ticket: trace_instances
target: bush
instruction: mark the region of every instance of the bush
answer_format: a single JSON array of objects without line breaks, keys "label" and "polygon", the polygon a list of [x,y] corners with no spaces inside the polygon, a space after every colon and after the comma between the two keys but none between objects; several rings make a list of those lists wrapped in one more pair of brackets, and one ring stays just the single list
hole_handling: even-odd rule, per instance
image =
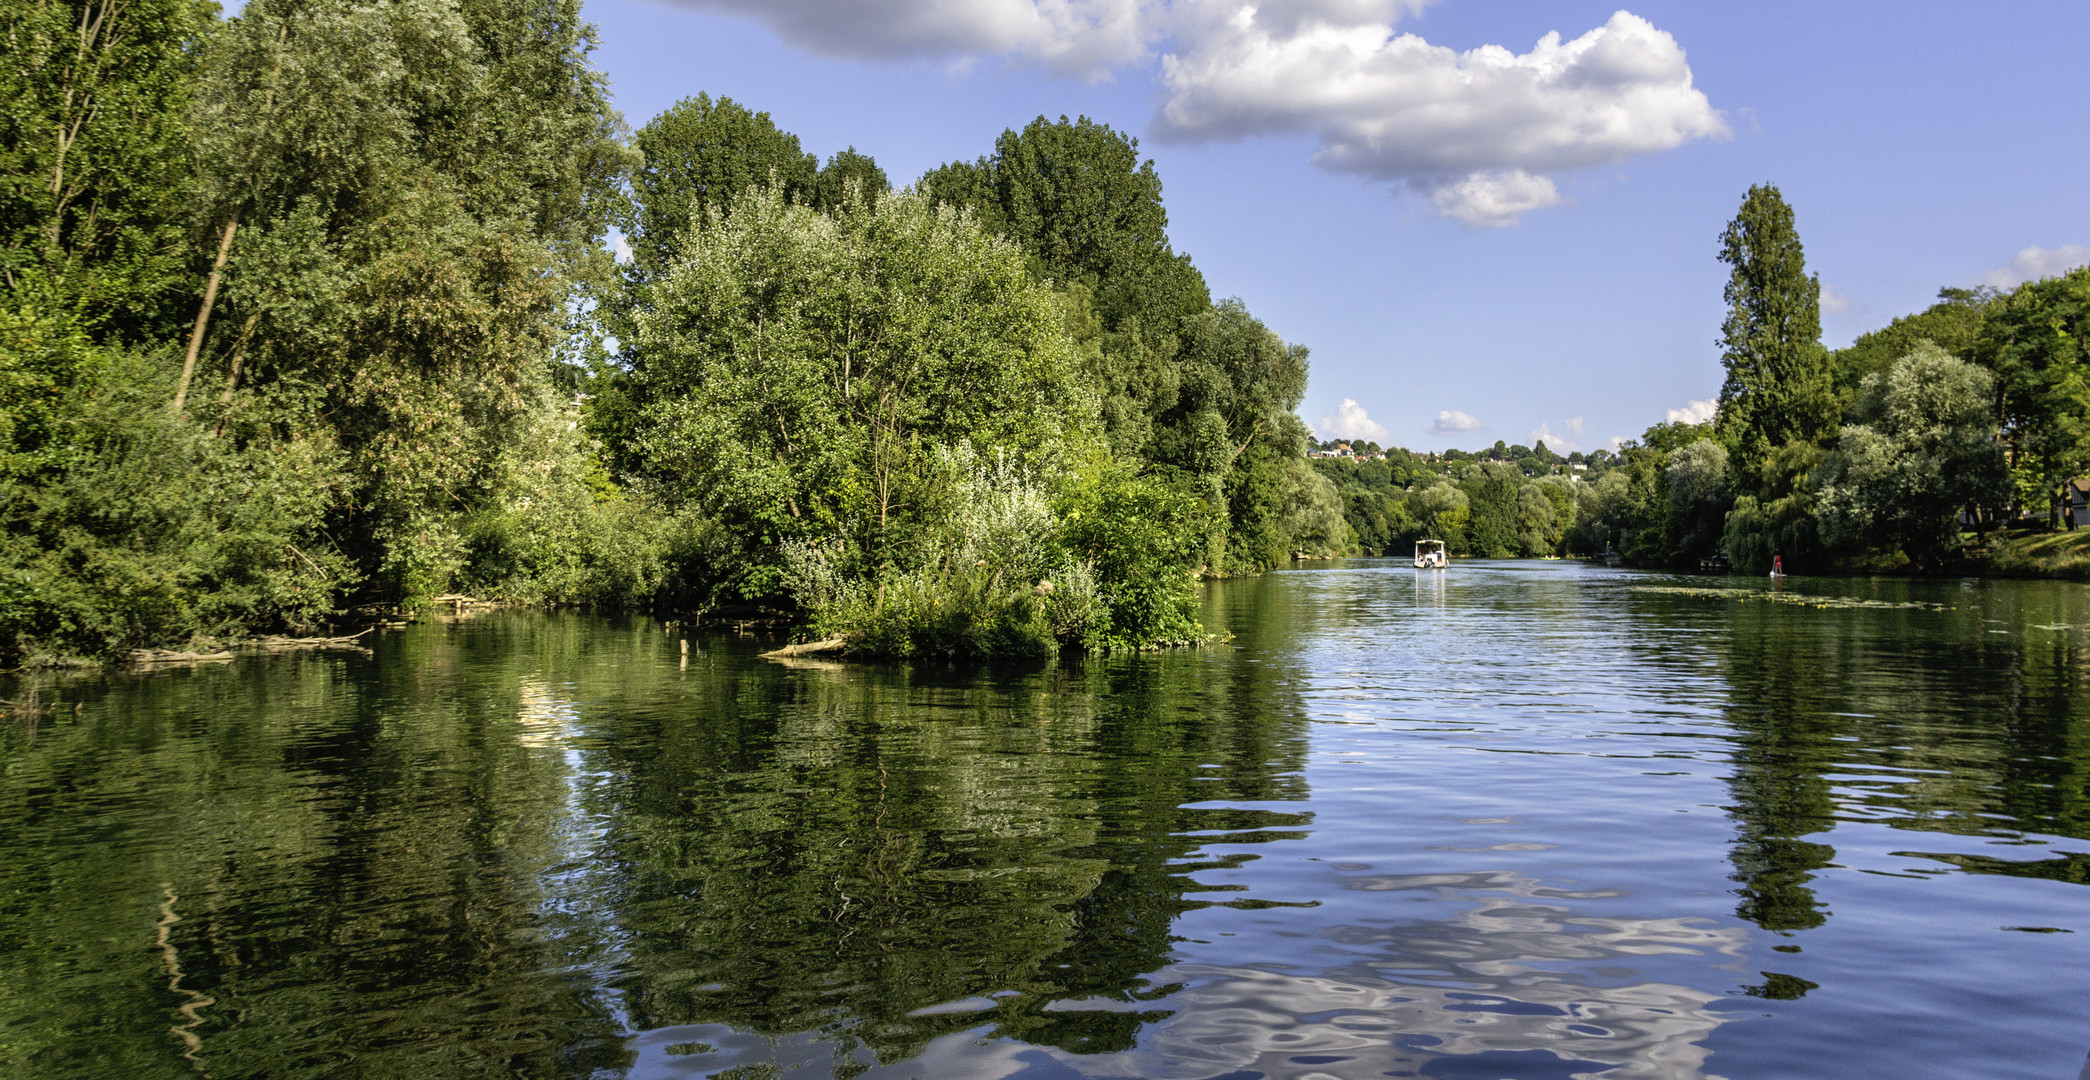
[{"label": "bush", "polygon": [[1203,541],[1203,500],[1159,483],[1110,470],[1071,485],[1055,503],[1037,478],[1004,454],[987,464],[963,445],[937,452],[938,470],[947,482],[940,529],[924,539],[923,559],[915,566],[864,569],[862,556],[841,539],[785,544],[783,578],[817,638],[847,638],[852,653],[899,658],[926,655],[1020,658],[1050,656],[1065,646],[1099,650],[1142,648],[1200,640],[1189,563]]},{"label": "bush", "polygon": [[0,552],[0,657],[14,663],[72,655],[107,655],[137,647],[269,629],[306,630],[325,621],[357,580],[348,560],[323,540],[323,523],[345,481],[342,454],[325,436],[236,442],[166,410],[168,358],[120,353],[52,410],[56,448],[37,471],[0,478],[0,518],[6,526]]}]

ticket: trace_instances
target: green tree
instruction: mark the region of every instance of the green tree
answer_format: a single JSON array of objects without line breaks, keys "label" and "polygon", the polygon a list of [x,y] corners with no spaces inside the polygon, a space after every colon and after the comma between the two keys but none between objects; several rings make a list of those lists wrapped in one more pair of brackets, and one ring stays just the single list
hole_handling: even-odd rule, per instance
[{"label": "green tree", "polygon": [[1820,343],[1819,280],[1806,272],[1804,253],[1791,209],[1774,185],[1752,185],[1738,213],[1721,235],[1720,260],[1732,269],[1723,296],[1730,309],[1722,327],[1723,362],[1727,373],[1719,399],[1721,432],[1735,452],[1741,472],[1747,476],[1772,448],[1794,440],[1815,440],[1831,429],[1835,418],[1826,352]]},{"label": "green tree", "polygon": [[1775,449],[1758,467],[1753,484],[1754,494],[1739,495],[1725,520],[1722,539],[1734,567],[1749,573],[1766,573],[1780,557],[1786,570],[1804,570],[1814,563],[1821,550],[1817,517],[1817,472],[1828,453],[1813,443],[1795,442]]},{"label": "green tree", "polygon": [[1668,500],[1668,534],[1672,539],[1675,557],[1686,558],[1706,553],[1720,541],[1724,518],[1732,503],[1728,450],[1712,439],[1699,439],[1671,452],[1664,470]]},{"label": "green tree", "polygon": [[92,332],[128,342],[159,341],[179,311],[170,303],[191,262],[183,215],[190,192],[190,104],[200,72],[199,57],[214,28],[212,5],[194,0],[64,0],[6,5],[0,16],[9,62],[0,66],[0,279],[12,304],[76,321]]},{"label": "green tree", "polygon": [[931,199],[974,209],[985,228],[1014,240],[1035,260],[1043,275],[1063,284],[1079,283],[1091,290],[1097,312],[1112,330],[1131,317],[1167,325],[1198,313],[1209,303],[1205,283],[1186,257],[1175,254],[1168,243],[1161,181],[1151,160],[1139,160],[1137,140],[1088,119],[1049,121],[1041,115],[1019,132],[1003,131],[991,156],[932,169],[917,185]]},{"label": "green tree", "polygon": [[831,210],[842,205],[854,190],[860,198],[873,199],[891,190],[891,183],[887,175],[870,156],[859,153],[852,146],[831,156],[825,166],[821,168],[815,181],[812,201],[817,208]]},{"label": "green tree", "polygon": [[2062,484],[2090,470],[2090,356],[2083,344],[2090,332],[2090,268],[2080,268],[2066,275],[2028,283],[1990,305],[1975,351],[1977,361],[1995,374],[1995,403],[2020,499],[2026,504],[2052,506]]},{"label": "green tree", "polygon": [[1216,305],[1186,321],[1177,362],[1180,384],[1174,407],[1157,417],[1150,457],[1157,462],[1189,474],[1225,512],[1216,516],[1225,532],[1214,536],[1208,564],[1216,573],[1259,573],[1291,555],[1296,537],[1316,529],[1293,521],[1289,509],[1311,507],[1340,515],[1332,488],[1315,484],[1303,458],[1308,434],[1295,413],[1307,380],[1307,349],[1286,343],[1251,315],[1237,299]]},{"label": "green tree", "polygon": [[778,129],[767,112],[754,112],[732,99],[700,93],[675,104],[636,131],[633,142],[644,160],[631,174],[631,200],[620,222],[632,253],[634,271],[642,280],[662,273],[679,252],[678,243],[710,207],[724,208],[752,187],[776,187],[786,200],[811,200],[817,195],[838,197],[847,176],[866,183],[875,177],[882,191],[884,177],[871,160],[850,150],[836,156],[824,175],[815,156],[801,149],[797,136]]},{"label": "green tree", "polygon": [[66,440],[56,411],[81,379],[91,379],[112,348],[158,346],[173,339],[180,317],[179,291],[192,262],[184,218],[191,191],[189,106],[201,73],[198,56],[215,27],[210,6],[193,0],[81,1],[6,5],[0,16],[9,62],[0,66],[0,477],[41,475],[62,464]]},{"label": "green tree", "polygon": [[639,300],[631,342],[649,481],[671,501],[697,507],[729,536],[718,567],[726,591],[749,600],[770,598],[779,590],[783,544],[798,541],[833,547],[854,576],[921,565],[937,508],[934,448],[964,443],[983,456],[1006,447],[1027,466],[1054,474],[1080,462],[1096,439],[1095,401],[1080,379],[1057,297],[1026,274],[1021,251],[986,234],[968,217],[912,194],[890,195],[828,214],[757,188],[724,212],[716,207],[676,242],[691,258],[676,262]]},{"label": "green tree", "polygon": [[1833,352],[1831,360],[1840,408],[1846,414],[1856,402],[1861,384],[1866,376],[1885,372],[1925,340],[1963,360],[1973,360],[1987,310],[2001,295],[1990,287],[1966,288],[1947,287],[1939,290],[1938,301],[1922,312],[1895,318],[1888,326],[1860,335],[1850,346]]},{"label": "green tree", "polygon": [[235,329],[208,340],[198,368],[223,384],[214,407],[227,437],[249,446],[319,427],[348,455],[351,484],[338,492],[330,536],[383,596],[409,598],[447,589],[470,556],[464,521],[498,496],[500,450],[541,410],[554,408],[554,362],[568,345],[574,305],[605,286],[612,268],[602,245],[625,160],[603,78],[586,63],[594,39],[574,0],[482,0],[310,7],[282,0],[255,0],[220,35],[199,100],[197,150],[209,174],[202,209],[217,247],[228,252],[219,318]]},{"label": "green tree", "polygon": [[1824,465],[1817,512],[1823,538],[1834,547],[1905,554],[1921,565],[1934,565],[1958,546],[1961,512],[1972,512],[1977,521],[1992,516],[1993,508],[2003,502],[2008,482],[1991,411],[1993,379],[1987,371],[1953,357],[1926,341],[1884,373],[1866,377],[1856,409],[1858,423],[1845,426],[1837,448]]},{"label": "green tree", "polygon": [[1439,476],[1429,483],[1418,485],[1407,501],[1411,515],[1418,523],[1418,539],[1442,539],[1453,551],[1462,553],[1471,550],[1466,541],[1466,528],[1471,516],[1471,499],[1461,488]]},{"label": "green tree", "polygon": [[1494,558],[1510,557],[1520,551],[1518,494],[1525,481],[1522,472],[1513,464],[1503,461],[1488,461],[1468,469],[1458,484],[1468,496],[1471,510],[1465,533],[1466,547],[1472,554]]},{"label": "green tree", "polygon": [[1032,273],[1065,289],[1093,322],[1076,335],[1087,344],[1093,376],[1101,390],[1103,416],[1113,447],[1126,456],[1150,456],[1158,417],[1176,407],[1180,378],[1176,358],[1184,323],[1211,307],[1206,283],[1188,259],[1170,248],[1160,179],[1151,161],[1139,159],[1137,140],[1088,119],[1048,121],[1041,115],[1021,131],[1005,130],[991,153],[972,162],[955,162],[930,171],[916,186],[931,199],[972,210],[986,228],[1019,244],[1029,256]]}]

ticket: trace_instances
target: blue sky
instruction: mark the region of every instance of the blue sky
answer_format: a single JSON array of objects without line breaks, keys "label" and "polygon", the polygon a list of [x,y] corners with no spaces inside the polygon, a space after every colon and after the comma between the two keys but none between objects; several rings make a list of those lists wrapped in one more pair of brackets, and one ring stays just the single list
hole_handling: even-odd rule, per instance
[{"label": "blue sky", "polygon": [[[1811,266],[1826,285],[1824,336],[1832,347],[1929,303],[1940,286],[2009,282],[2090,260],[2090,108],[2081,67],[2090,6],[2079,3],[1636,3],[1626,18],[1611,4],[1458,0],[1267,0],[1258,10],[1214,0],[690,0],[587,0],[617,104],[634,128],[680,98],[705,90],[765,111],[822,157],[852,144],[905,184],[935,165],[986,153],[998,133],[1039,115],[1088,115],[1138,137],[1162,174],[1174,245],[1194,258],[1218,296],[1238,296],[1277,333],[1312,350],[1312,381],[1299,412],[1311,425],[1420,449],[1533,440],[1594,450],[1718,395],[1722,282],[1715,239],[1752,182],[1776,182],[1794,207]],[[1517,82],[1518,63],[1551,31],[1583,67],[1543,85]],[[1487,46],[1502,48],[1494,65],[1455,56]]]}]

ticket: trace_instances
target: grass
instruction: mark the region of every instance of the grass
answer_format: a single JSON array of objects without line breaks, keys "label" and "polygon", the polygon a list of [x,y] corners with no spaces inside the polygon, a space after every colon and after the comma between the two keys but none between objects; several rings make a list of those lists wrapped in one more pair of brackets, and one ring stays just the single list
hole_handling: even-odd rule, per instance
[{"label": "grass", "polygon": [[1964,571],[1978,576],[2090,579],[2090,526],[2074,530],[2007,532],[1993,534],[1986,548],[1976,547],[1970,534]]}]

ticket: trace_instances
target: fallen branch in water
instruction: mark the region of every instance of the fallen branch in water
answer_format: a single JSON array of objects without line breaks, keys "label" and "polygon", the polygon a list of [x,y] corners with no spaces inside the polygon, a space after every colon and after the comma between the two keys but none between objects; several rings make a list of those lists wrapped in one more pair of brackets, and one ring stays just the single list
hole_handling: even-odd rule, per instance
[{"label": "fallen branch in water", "polygon": [[777,659],[798,656],[840,652],[848,645],[848,638],[832,638],[814,642],[788,645],[776,650],[760,654],[762,658]]},{"label": "fallen branch in water", "polygon": [[231,651],[220,651],[207,653],[154,649],[141,649],[130,652],[125,658],[130,662],[136,664],[181,663],[229,661],[235,658]]},{"label": "fallen branch in water", "polygon": [[270,651],[282,651],[307,648],[348,647],[360,647],[357,643],[359,638],[378,629],[374,626],[350,635],[331,637],[294,637],[275,635],[255,639],[251,645]]}]

